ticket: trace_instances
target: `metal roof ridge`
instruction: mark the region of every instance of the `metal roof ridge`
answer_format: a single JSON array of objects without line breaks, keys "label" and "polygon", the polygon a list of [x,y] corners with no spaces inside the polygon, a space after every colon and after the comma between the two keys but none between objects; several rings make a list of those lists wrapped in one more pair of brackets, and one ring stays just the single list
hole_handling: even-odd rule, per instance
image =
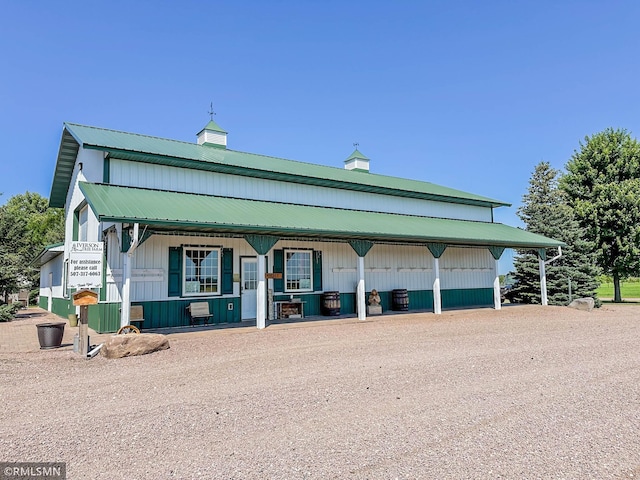
[{"label": "metal roof ridge", "polygon": [[[122,131],[124,130],[119,130],[80,124],[69,122],[64,122],[64,125],[75,126],[84,128],[88,128],[101,131],[118,133],[133,136],[148,138],[152,139],[178,143],[198,147],[203,146],[196,143],[168,138],[151,135]],[[153,154],[154,153],[148,152],[140,152],[143,153]]]},{"label": "metal roof ridge", "polygon": [[[249,202],[266,203],[277,205],[286,205],[308,207],[328,210],[347,211],[369,213],[391,215],[399,217],[422,218],[455,222],[501,225],[509,225],[499,222],[441,217],[399,213],[395,212],[387,212],[371,210],[351,209],[329,206],[287,202],[249,198],[237,197],[233,197],[225,195],[214,195],[196,192],[190,192],[125,185],[117,185],[99,182],[86,182],[82,181],[78,184],[94,185],[103,187],[163,193],[172,193],[180,195],[245,201]],[[525,231],[519,227],[511,227]]]}]

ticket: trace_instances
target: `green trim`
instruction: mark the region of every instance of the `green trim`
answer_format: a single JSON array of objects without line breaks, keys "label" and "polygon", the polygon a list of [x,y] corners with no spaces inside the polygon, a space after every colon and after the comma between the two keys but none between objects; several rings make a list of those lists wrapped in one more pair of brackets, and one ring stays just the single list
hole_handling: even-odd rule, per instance
[{"label": "green trim", "polygon": [[374,243],[370,241],[366,240],[351,240],[348,242],[352,248],[356,253],[360,257],[365,257],[366,255],[374,245]]},{"label": "green trim", "polygon": [[244,238],[251,246],[255,250],[258,255],[266,255],[273,247],[279,241],[279,237],[264,235],[245,235]]},{"label": "green trim", "polygon": [[221,260],[222,264],[221,273],[222,277],[221,282],[221,294],[233,294],[233,248],[223,248],[221,252],[222,254],[222,258]]},{"label": "green trim", "polygon": [[80,209],[76,209],[73,213],[73,226],[72,237],[72,241],[78,241],[79,235],[79,217]]},{"label": "green trim", "polygon": [[103,161],[103,183],[108,184],[110,183],[110,157],[106,156]]},{"label": "green trim", "polygon": [[490,252],[495,260],[499,260],[501,257],[505,249],[505,247],[501,246],[500,247],[496,246],[490,246],[488,247],[487,247]]},{"label": "green trim", "polygon": [[436,258],[440,258],[446,250],[447,246],[446,244],[432,243],[427,243],[427,247],[435,259]]},{"label": "green trim", "polygon": [[273,251],[273,272],[282,274],[280,278],[275,278],[273,281],[273,286],[274,292],[284,292],[284,249],[278,249]]},{"label": "green trim", "polygon": [[539,249],[538,250],[538,256],[540,260],[546,261],[547,259],[547,254],[546,249],[542,248],[541,248]]},{"label": "green trim", "polygon": [[456,308],[479,307],[490,307],[494,305],[493,288],[479,288],[475,289],[461,289],[441,290],[442,308]]},{"label": "green trim", "polygon": [[58,154],[53,181],[49,197],[49,207],[63,208],[66,204],[66,200],[69,190],[77,156],[80,144],[70,131],[65,127],[63,131]]},{"label": "green trim", "polygon": [[[143,305],[144,322],[141,326],[143,330],[148,329],[178,327],[189,326],[191,321],[186,307],[195,299],[182,299],[178,300],[132,302],[132,305]],[[100,303],[96,305],[89,306],[89,327],[100,333],[114,333],[120,328],[120,303]],[[240,299],[236,297],[196,299],[198,301],[208,301],[212,317],[208,323],[214,324],[231,323],[240,322]],[[228,309],[228,303],[233,305],[232,311]]]}]

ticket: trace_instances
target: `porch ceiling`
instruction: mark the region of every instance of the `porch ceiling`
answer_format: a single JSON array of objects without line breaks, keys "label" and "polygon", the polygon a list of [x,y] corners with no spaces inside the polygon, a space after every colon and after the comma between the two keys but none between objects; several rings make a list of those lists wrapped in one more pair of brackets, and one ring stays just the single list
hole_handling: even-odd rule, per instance
[{"label": "porch ceiling", "polygon": [[519,248],[547,248],[565,245],[561,242],[499,223],[477,222],[351,210],[260,201],[88,183],[81,182],[80,188],[92,210],[100,221],[127,222],[136,222],[152,226],[156,229],[166,229],[221,233],[262,234],[343,239],[360,239],[420,243],[433,242],[451,245],[500,246]]}]

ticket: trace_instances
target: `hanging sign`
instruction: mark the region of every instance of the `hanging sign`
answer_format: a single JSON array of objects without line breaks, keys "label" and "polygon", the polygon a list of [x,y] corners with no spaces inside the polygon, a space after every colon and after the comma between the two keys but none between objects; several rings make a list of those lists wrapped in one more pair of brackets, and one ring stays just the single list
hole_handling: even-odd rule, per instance
[{"label": "hanging sign", "polygon": [[102,288],[103,259],[103,250],[104,246],[103,242],[72,242],[69,256],[68,273],[68,286],[72,288]]}]

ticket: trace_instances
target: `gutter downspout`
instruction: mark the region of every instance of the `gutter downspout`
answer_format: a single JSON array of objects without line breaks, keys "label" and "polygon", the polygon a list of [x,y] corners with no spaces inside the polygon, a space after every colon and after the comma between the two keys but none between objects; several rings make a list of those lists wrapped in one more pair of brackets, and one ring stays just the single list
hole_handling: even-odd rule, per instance
[{"label": "gutter downspout", "polygon": [[131,303],[130,299],[131,277],[133,256],[139,244],[139,223],[134,223],[132,241],[130,246],[123,259],[123,281],[122,294],[121,317],[120,327],[129,325],[130,319],[130,311]]},{"label": "gutter downspout", "polygon": [[540,284],[541,292],[541,302],[543,306],[547,306],[548,304],[547,290],[546,281],[546,276],[545,265],[553,262],[558,259],[562,256],[561,246],[558,246],[558,255],[546,261],[539,257]]}]

